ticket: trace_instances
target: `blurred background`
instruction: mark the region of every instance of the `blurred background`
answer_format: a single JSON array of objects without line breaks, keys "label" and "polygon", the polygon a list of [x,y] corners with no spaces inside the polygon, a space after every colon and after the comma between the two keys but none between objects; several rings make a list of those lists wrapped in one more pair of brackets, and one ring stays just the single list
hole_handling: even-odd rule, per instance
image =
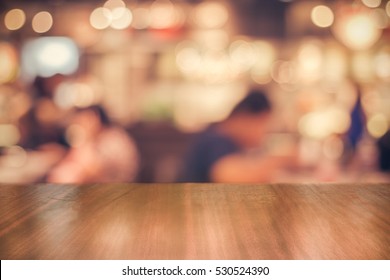
[{"label": "blurred background", "polygon": [[274,116],[271,130],[263,147],[268,153],[280,154],[291,147],[297,151],[300,163],[299,172],[282,172],[277,180],[286,182],[327,181],[389,181],[388,173],[380,170],[377,142],[390,128],[390,0],[327,0],[317,1],[295,0],[107,0],[52,0],[3,0],[0,5],[0,182],[27,183],[48,181],[50,171],[74,149],[80,148],[86,132],[82,125],[72,122],[72,117],[79,109],[97,105],[105,109],[112,122],[126,134],[135,151],[132,155],[132,176],[124,179],[140,182],[173,182],[181,165],[181,160],[193,138],[210,123],[221,121],[252,86],[260,87],[267,91],[274,105]]}]

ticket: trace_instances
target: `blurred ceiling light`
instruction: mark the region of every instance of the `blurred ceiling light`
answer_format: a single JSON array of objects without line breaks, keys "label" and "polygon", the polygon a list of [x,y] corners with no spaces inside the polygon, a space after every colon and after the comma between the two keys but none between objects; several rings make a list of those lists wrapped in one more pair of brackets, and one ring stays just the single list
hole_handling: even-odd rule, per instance
[{"label": "blurred ceiling light", "polygon": [[52,16],[49,12],[45,11],[41,11],[34,16],[32,20],[32,27],[35,32],[40,33],[44,33],[50,30],[53,24],[53,20]]},{"label": "blurred ceiling light", "polygon": [[99,8],[94,9],[91,14],[90,17],[90,24],[96,29],[101,30],[106,28],[109,27],[112,21],[112,15],[110,10],[106,8],[102,7],[97,7]]},{"label": "blurred ceiling light", "polygon": [[[115,29],[124,29],[130,26],[133,16],[131,12],[128,8],[116,8],[113,13],[113,18],[111,23],[110,26]],[[119,13],[118,11],[119,9]]]},{"label": "blurred ceiling light", "polygon": [[174,5],[171,1],[167,0],[157,0],[150,6],[150,20],[151,18],[150,26],[151,28],[160,29],[166,29],[176,27],[181,25],[184,21],[184,15],[182,10],[176,5]]},{"label": "blurred ceiling light", "polygon": [[195,21],[197,25],[203,28],[219,28],[226,24],[229,17],[228,11],[226,5],[221,2],[203,2],[195,7]]},{"label": "blurred ceiling light", "polygon": [[20,134],[18,129],[15,125],[9,124],[0,124],[0,147],[4,147],[16,145],[18,142],[20,138]]},{"label": "blurred ceiling light", "polygon": [[25,44],[22,50],[22,69],[27,76],[34,77],[38,75],[46,77],[58,74],[62,74],[66,75],[74,73],[77,69],[79,64],[79,51],[75,43],[70,39],[66,37],[43,37],[29,41]]},{"label": "blurred ceiling light", "polygon": [[378,28],[373,18],[370,14],[370,10],[363,9],[357,8],[350,8],[353,10],[341,10],[338,19],[335,23],[333,30],[336,36],[342,43],[348,47],[353,50],[361,50],[368,49],[377,42],[381,35],[381,29]]},{"label": "blurred ceiling light", "polygon": [[19,9],[12,9],[6,13],[4,20],[5,25],[8,30],[17,30],[21,28],[25,23],[26,20],[26,16],[23,10]]},{"label": "blurred ceiling light", "polygon": [[16,76],[18,72],[18,61],[17,57],[18,57],[17,53],[14,47],[8,43],[0,43],[0,84],[9,82],[13,80]]},{"label": "blurred ceiling light", "polygon": [[378,138],[384,135],[387,131],[389,127],[388,121],[385,115],[381,113],[378,113],[373,116],[368,120],[367,125],[368,132],[375,138]]},{"label": "blurred ceiling light", "polygon": [[149,25],[151,20],[150,17],[150,13],[148,9],[146,8],[135,8],[133,11],[133,20],[131,24],[133,28],[138,29],[144,29],[148,28]]},{"label": "blurred ceiling light", "polygon": [[329,7],[323,5],[319,5],[315,7],[314,7],[311,12],[311,19],[312,21],[316,26],[324,28],[332,25],[334,20],[334,15],[332,11]]},{"label": "blurred ceiling light", "polygon": [[361,0],[363,4],[370,8],[375,8],[380,6],[381,2],[381,0]]}]

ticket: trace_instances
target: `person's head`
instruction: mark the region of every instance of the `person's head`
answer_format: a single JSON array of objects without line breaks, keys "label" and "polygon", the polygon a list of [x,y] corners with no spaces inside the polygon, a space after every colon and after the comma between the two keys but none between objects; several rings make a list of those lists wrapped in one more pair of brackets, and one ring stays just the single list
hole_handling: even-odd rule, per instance
[{"label": "person's head", "polygon": [[93,136],[98,133],[103,127],[107,127],[111,125],[110,119],[109,118],[105,111],[102,107],[97,105],[94,105],[89,107],[83,108],[78,108],[75,112],[74,116],[71,119],[71,123],[82,127],[86,134]]},{"label": "person's head", "polygon": [[271,110],[272,106],[266,94],[262,91],[255,89],[251,89],[244,99],[239,102],[233,109],[230,114],[227,120],[231,122],[236,124],[237,129],[236,130],[237,136],[245,146],[256,146],[259,142],[264,134],[268,124],[270,117]]}]

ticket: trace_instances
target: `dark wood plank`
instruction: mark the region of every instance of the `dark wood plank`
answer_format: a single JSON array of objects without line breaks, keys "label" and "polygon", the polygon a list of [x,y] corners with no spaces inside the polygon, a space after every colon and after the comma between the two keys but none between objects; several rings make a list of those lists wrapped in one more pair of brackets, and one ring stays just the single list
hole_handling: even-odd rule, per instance
[{"label": "dark wood plank", "polygon": [[287,184],[259,185],[173,184],[117,184],[72,186],[68,185],[41,185],[26,186],[0,185],[0,259],[7,259],[390,259],[390,184],[354,184],[292,185]]}]

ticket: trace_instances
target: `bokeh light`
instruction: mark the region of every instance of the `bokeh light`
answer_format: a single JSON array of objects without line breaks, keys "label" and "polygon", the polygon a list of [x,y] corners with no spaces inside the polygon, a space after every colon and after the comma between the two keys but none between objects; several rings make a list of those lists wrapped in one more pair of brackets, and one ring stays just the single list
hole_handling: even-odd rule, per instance
[{"label": "bokeh light", "polygon": [[110,26],[115,29],[124,29],[130,26],[133,16],[130,10],[126,8],[116,8],[112,14],[112,21],[110,25]]},{"label": "bokeh light", "polygon": [[41,11],[34,16],[32,20],[32,27],[35,32],[40,33],[44,33],[50,30],[53,24],[53,20],[52,16],[49,12],[45,11]]},{"label": "bokeh light", "polygon": [[4,20],[5,25],[8,30],[17,30],[21,28],[25,23],[26,20],[26,16],[23,10],[19,9],[12,9],[6,13]]},{"label": "bokeh light", "polygon": [[225,5],[221,2],[208,2],[206,1],[196,6],[194,13],[195,21],[198,26],[204,28],[219,28],[226,24],[229,17],[228,11]]},{"label": "bokeh light", "polygon": [[14,47],[8,43],[0,43],[0,85],[4,83],[11,82],[16,76],[17,75],[19,66],[18,65],[18,56],[16,51]]},{"label": "bokeh light", "polygon": [[180,26],[184,23],[184,12],[180,9],[178,5],[174,5],[171,1],[167,0],[157,0],[150,6],[150,27],[156,29],[165,29],[172,28]]},{"label": "bokeh light", "polygon": [[318,5],[312,9],[311,16],[312,21],[316,26],[324,28],[332,25],[334,20],[334,15],[332,11],[329,7],[322,5]]},{"label": "bokeh light", "polygon": [[344,15],[340,13],[339,18],[334,27],[334,31],[337,38],[344,44],[348,47],[353,50],[364,50],[369,48],[377,42],[381,35],[381,29],[378,28],[376,23],[369,11],[363,10],[359,10],[350,12],[350,14]]},{"label": "bokeh light", "polygon": [[390,48],[384,48],[378,53],[374,59],[375,69],[376,75],[381,78],[386,80],[390,80]]},{"label": "bokeh light", "polygon": [[301,117],[298,124],[299,132],[304,136],[316,139],[323,139],[334,134],[338,134],[343,133],[349,128],[350,122],[350,118],[347,112],[341,108],[333,106],[325,110],[311,112]]},{"label": "bokeh light", "polygon": [[101,30],[106,28],[109,27],[112,21],[112,16],[110,10],[106,8],[102,7],[97,7],[99,8],[94,9],[91,14],[90,17],[90,24],[96,29]]},{"label": "bokeh light", "polygon": [[380,113],[374,115],[370,118],[369,119],[367,123],[367,129],[371,136],[375,137],[373,138],[378,138],[382,136],[386,133],[389,128],[389,124],[388,120],[384,114]]},{"label": "bokeh light", "polygon": [[25,75],[33,78],[38,75],[48,77],[57,74],[62,74],[66,75],[74,73],[78,69],[79,61],[79,51],[75,43],[70,39],[66,37],[43,37],[29,41],[25,44],[22,50],[22,69]]},{"label": "bokeh light", "polygon": [[320,45],[316,42],[307,42],[300,47],[298,51],[298,56],[297,60],[298,64],[298,74],[301,81],[306,82],[313,82],[318,80],[321,76],[321,71],[323,60],[323,54]]},{"label": "bokeh light", "polygon": [[381,2],[381,0],[361,0],[363,4],[370,8],[375,8],[380,6]]},{"label": "bokeh light", "polygon": [[388,27],[389,22],[389,18],[385,10],[378,8],[379,9],[374,9],[370,14],[378,29],[384,29]]}]

